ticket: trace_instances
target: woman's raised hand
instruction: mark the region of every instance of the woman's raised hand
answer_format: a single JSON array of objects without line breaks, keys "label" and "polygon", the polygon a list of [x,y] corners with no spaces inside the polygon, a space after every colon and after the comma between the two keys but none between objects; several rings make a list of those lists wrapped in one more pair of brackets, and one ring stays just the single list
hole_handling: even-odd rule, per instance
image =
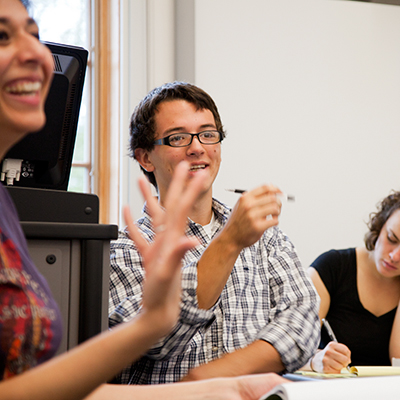
[{"label": "woman's raised hand", "polygon": [[152,218],[154,230],[156,234],[154,242],[148,243],[141,235],[133,221],[128,207],[124,207],[124,217],[127,224],[130,238],[134,241],[137,248],[142,257],[146,274],[143,286],[143,307],[141,312],[146,314],[150,317],[154,324],[153,328],[162,334],[166,334],[174,325],[179,315],[181,288],[181,261],[186,251],[196,246],[198,242],[196,238],[190,238],[185,235],[188,215],[201,191],[205,175],[202,171],[197,172],[194,178],[189,179],[189,165],[186,161],[177,166],[164,203],[165,209],[160,206],[156,197],[152,196],[149,185],[145,178],[139,179],[139,186],[146,202],[149,213]]}]

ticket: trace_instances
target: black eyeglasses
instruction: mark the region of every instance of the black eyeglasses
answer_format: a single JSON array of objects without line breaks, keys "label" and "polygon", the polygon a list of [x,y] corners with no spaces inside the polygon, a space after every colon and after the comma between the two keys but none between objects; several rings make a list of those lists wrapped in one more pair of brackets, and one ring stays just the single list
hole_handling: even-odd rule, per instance
[{"label": "black eyeglasses", "polygon": [[222,141],[222,135],[219,131],[215,130],[207,130],[195,134],[187,133],[178,133],[172,134],[164,138],[156,140],[153,145],[167,145],[173,147],[182,147],[189,146],[192,142],[194,137],[196,136],[200,143],[207,145],[217,144]]}]

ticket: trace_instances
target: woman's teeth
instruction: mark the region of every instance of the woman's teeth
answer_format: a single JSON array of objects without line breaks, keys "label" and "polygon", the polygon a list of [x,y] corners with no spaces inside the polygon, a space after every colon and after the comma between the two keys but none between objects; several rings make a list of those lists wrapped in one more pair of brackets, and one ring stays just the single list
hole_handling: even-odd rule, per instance
[{"label": "woman's teeth", "polygon": [[23,95],[27,95],[35,93],[41,89],[41,83],[39,82],[19,82],[19,83],[11,85],[5,88],[5,90],[9,93]]}]

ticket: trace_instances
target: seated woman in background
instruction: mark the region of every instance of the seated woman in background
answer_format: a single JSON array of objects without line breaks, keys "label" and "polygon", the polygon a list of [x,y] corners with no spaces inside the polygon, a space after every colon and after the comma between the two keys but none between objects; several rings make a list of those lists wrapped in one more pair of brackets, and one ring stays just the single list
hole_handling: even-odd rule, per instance
[{"label": "seated woman in background", "polygon": [[[4,187],[0,183],[0,396],[2,400],[34,400],[81,399],[88,395],[92,399],[138,399],[159,398],[179,400],[210,398],[217,399],[248,400],[256,399],[285,379],[271,374],[166,385],[142,386],[119,386],[102,384],[144,353],[157,340],[171,331],[179,316],[181,291],[181,259],[187,250],[197,245],[197,241],[185,235],[188,213],[203,188],[206,176],[200,172],[188,182],[189,163],[182,163],[176,169],[163,211],[146,183],[141,181],[140,186],[153,219],[156,235],[154,243],[150,245],[144,240],[134,224],[127,208],[124,213],[130,234],[141,254],[146,271],[141,312],[136,318],[110,331],[91,339],[58,357],[51,359],[57,350],[61,334],[61,320],[59,311],[47,284],[34,265],[29,253],[14,205]],[[0,160],[9,149],[29,132],[39,130],[45,123],[44,103],[52,80],[53,62],[50,50],[40,42],[36,23],[29,17],[24,0],[0,0]]]},{"label": "seated woman in background", "polygon": [[310,266],[309,273],[321,298],[319,318],[328,320],[339,343],[330,341],[325,328],[322,326],[320,348],[303,369],[310,369],[317,372],[337,373],[350,363],[355,366],[368,365],[391,365],[391,357],[400,357],[400,307],[398,307],[400,298],[400,192],[394,192],[388,196],[379,204],[377,212],[371,214],[368,225],[369,231],[365,237],[365,247],[360,247],[341,250],[331,250],[319,256]]}]

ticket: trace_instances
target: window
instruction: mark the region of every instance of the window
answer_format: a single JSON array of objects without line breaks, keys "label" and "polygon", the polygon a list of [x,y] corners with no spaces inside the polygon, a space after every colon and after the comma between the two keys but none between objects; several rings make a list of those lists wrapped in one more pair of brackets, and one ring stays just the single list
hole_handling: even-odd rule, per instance
[{"label": "window", "polygon": [[[41,40],[83,47],[88,50],[90,49],[90,0],[33,0],[31,12],[39,26]],[[89,62],[86,74],[84,91],[81,106],[71,174],[69,182],[68,190],[78,192],[92,192],[91,178],[92,166],[92,144],[90,116],[91,107],[90,98],[90,80],[91,68],[89,55]]]}]

